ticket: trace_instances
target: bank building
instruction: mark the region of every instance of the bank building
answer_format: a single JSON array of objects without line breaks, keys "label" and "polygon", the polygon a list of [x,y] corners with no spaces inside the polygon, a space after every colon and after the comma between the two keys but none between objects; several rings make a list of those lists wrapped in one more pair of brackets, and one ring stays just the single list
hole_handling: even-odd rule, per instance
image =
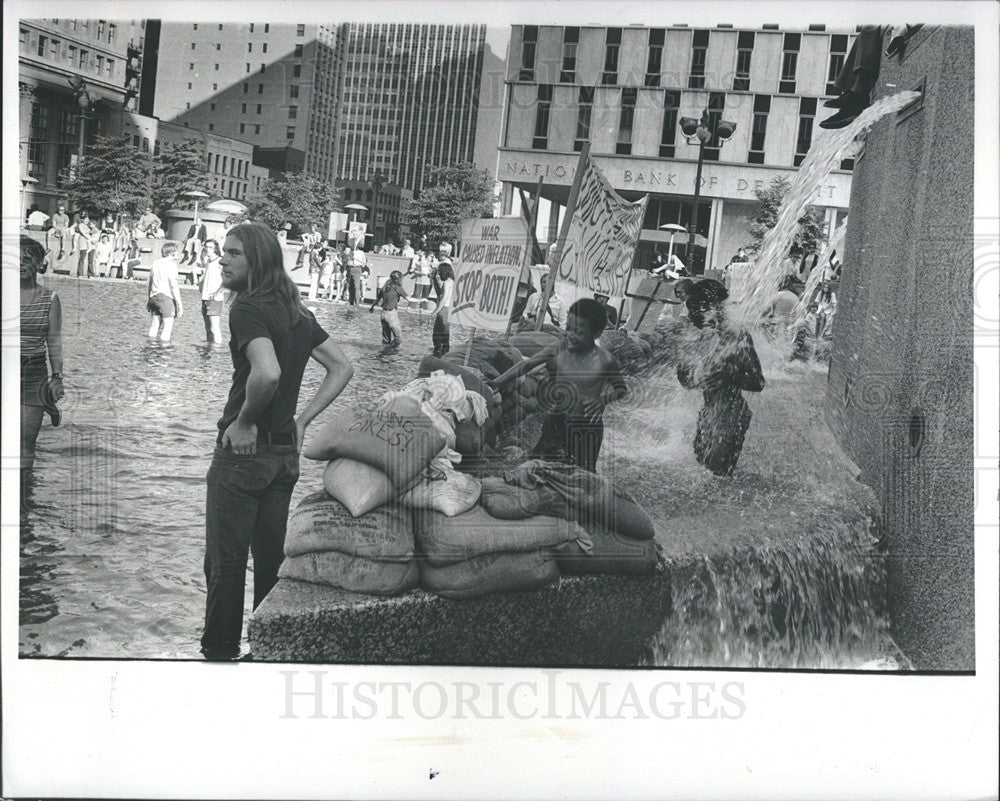
[{"label": "bank building", "polygon": [[[722,25],[709,29],[677,25],[661,28],[632,25],[624,27],[517,25],[512,28],[507,61],[505,108],[498,163],[504,214],[518,211],[518,188],[534,191],[542,178],[542,227],[550,244],[555,241],[581,150],[589,140],[591,156],[615,189],[629,201],[650,194],[635,264],[648,268],[657,249],[665,252],[670,234],[659,227],[669,223],[698,228],[693,244],[697,261],[707,269],[721,269],[749,239],[749,225],[757,204],[755,189],[768,187],[779,175],[791,179],[819,131],[817,122],[836,111],[823,107],[853,39],[854,31],[828,31],[821,24],[793,31],[769,24],[753,30]],[[824,183],[813,204],[823,209],[827,235],[847,217],[853,163],[845,159]],[[705,119],[713,136],[704,144],[682,131],[682,118]],[[697,215],[692,215],[699,155],[703,164]],[[686,253],[686,234],[674,240],[680,254]]]}]

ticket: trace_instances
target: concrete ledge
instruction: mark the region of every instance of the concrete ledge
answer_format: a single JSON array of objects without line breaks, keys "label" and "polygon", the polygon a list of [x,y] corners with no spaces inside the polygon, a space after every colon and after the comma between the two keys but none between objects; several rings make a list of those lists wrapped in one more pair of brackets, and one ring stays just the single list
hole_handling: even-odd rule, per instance
[{"label": "concrete ledge", "polygon": [[333,663],[627,667],[639,664],[671,608],[671,586],[668,572],[662,567],[648,577],[602,576],[567,577],[539,590],[490,596],[466,601],[449,601],[419,590],[394,598],[385,599],[282,578],[256,611],[249,623],[249,643],[255,661]]}]

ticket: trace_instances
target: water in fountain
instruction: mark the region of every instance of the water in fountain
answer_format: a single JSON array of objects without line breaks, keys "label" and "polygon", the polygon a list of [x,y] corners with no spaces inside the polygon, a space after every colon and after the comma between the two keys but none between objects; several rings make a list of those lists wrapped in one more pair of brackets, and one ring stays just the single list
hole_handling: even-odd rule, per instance
[{"label": "water in fountain", "polygon": [[[763,239],[760,254],[738,295],[727,304],[727,327],[751,331],[768,385],[760,395],[747,394],[754,416],[736,473],[730,478],[716,478],[694,461],[691,444],[701,394],[680,389],[673,368],[679,356],[689,359],[704,345],[705,334],[674,318],[663,318],[654,336],[654,368],[632,382],[630,400],[609,409],[605,471],[627,485],[652,514],[675,575],[674,611],[657,640],[652,659],[654,664],[855,668],[891,654],[890,666],[908,664],[889,638],[884,610],[878,608],[883,570],[871,524],[875,511],[872,493],[854,480],[851,468],[821,419],[825,369],[814,363],[789,363],[787,341],[765,335],[759,325],[783,277],[783,263],[801,217],[832,170],[848,155],[858,134],[882,117],[910,104],[917,93],[902,92],[874,103],[851,126],[817,137],[783,202],[776,225]],[[824,266],[844,237],[840,228],[818,256]],[[824,272],[814,269],[803,297],[810,298]],[[807,303],[803,299],[790,330],[802,321]]]}]

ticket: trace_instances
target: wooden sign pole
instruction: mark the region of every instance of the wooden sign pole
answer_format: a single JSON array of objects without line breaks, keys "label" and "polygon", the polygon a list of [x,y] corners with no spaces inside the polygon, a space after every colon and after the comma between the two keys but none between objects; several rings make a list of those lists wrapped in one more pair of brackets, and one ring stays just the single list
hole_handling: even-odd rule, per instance
[{"label": "wooden sign pole", "polygon": [[[526,218],[528,232],[526,238],[524,258],[518,282],[518,287],[525,279],[525,273],[529,271],[532,261],[532,256],[538,244],[535,229],[537,224],[541,195],[544,179],[540,177],[536,186],[534,208],[530,207],[528,199],[523,190],[519,189],[522,213]],[[504,336],[504,340],[509,339],[513,322],[513,306]],[[515,287],[515,297],[517,289]]]}]

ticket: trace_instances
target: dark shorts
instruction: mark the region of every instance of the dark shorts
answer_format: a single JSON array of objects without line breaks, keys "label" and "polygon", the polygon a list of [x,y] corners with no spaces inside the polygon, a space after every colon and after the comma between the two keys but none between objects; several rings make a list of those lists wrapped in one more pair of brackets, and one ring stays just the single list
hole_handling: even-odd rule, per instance
[{"label": "dark shorts", "polygon": [[21,363],[21,406],[35,406],[40,407],[44,406],[43,393],[44,386],[48,378],[48,370],[44,355],[42,358],[24,359]]},{"label": "dark shorts", "polygon": [[157,293],[149,298],[147,305],[147,309],[150,313],[158,315],[164,318],[174,318],[176,311],[174,302],[171,297],[161,293]]},{"label": "dark shorts", "polygon": [[215,316],[221,316],[223,308],[223,301],[219,300],[202,300],[202,313],[204,317]]}]

